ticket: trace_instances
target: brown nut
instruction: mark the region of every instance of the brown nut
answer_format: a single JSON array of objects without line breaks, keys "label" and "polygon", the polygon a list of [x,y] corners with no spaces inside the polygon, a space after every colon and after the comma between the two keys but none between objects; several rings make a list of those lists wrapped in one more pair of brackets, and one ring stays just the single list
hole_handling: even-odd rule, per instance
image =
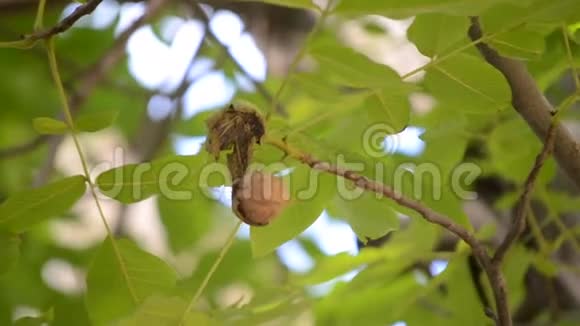
[{"label": "brown nut", "polygon": [[287,187],[283,179],[268,173],[260,172],[249,172],[240,180],[233,185],[232,200],[232,207],[236,215],[247,224],[258,226],[268,225],[274,218],[278,216],[288,203],[290,199],[290,195]]}]

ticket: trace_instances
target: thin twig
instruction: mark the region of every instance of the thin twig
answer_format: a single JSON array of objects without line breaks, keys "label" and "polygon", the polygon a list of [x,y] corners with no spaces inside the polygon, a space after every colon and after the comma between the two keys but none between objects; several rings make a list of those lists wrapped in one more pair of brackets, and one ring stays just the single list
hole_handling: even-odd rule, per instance
[{"label": "thin twig", "polygon": [[506,236],[497,249],[492,259],[492,263],[495,264],[500,265],[508,250],[523,231],[525,227],[526,208],[529,206],[536,180],[546,160],[549,156],[553,149],[556,131],[556,127],[558,123],[556,118],[550,126],[547,139],[544,143],[542,150],[536,158],[534,165],[527,177],[524,185],[524,189],[516,205],[514,217],[511,225]]},{"label": "thin twig", "polygon": [[[50,71],[58,94],[61,102],[63,114],[70,131],[83,171],[90,192],[95,202],[98,211],[104,226],[110,239],[113,250],[118,260],[120,269],[127,286],[129,292],[134,303],[137,304],[139,300],[128,274],[118,247],[114,239],[114,236],[108,223],[98,196],[95,185],[91,178],[87,161],[83,152],[78,138],[71,106],[64,88],[55,53],[54,40],[52,36],[48,36],[45,41]],[[35,25],[42,26],[42,15],[40,14]],[[43,10],[44,1],[39,4]],[[42,13],[41,8],[38,13]]]},{"label": "thin twig", "polygon": [[35,31],[39,30],[43,27],[44,11],[45,13],[46,0],[40,0],[37,8],[37,12],[35,20],[33,27]]},{"label": "thin twig", "polygon": [[[517,60],[505,57],[483,42],[476,43],[477,48],[486,61],[503,74],[509,85],[512,93],[512,105],[544,143],[548,138],[549,129],[552,124],[552,114],[556,111],[546,99],[528,70],[525,64]],[[561,123],[554,127],[554,141],[556,145],[553,150],[554,156],[559,165],[580,189],[580,145],[575,140],[570,133]],[[468,35],[474,42],[485,37],[477,17],[472,17]]]},{"label": "thin twig", "polygon": [[267,137],[263,142],[276,147],[282,151],[287,155],[298,160],[314,169],[342,177],[353,182],[356,187],[379,194],[391,199],[400,205],[408,208],[418,213],[426,220],[431,223],[439,225],[457,236],[470,246],[474,255],[480,263],[488,278],[495,298],[496,308],[498,316],[494,319],[499,321],[498,323],[503,326],[507,326],[511,325],[511,318],[508,303],[505,279],[500,269],[493,265],[484,245],[478,240],[474,234],[462,226],[456,223],[449,217],[437,212],[417,201],[407,197],[388,186],[384,184],[370,179],[357,173],[314,158],[309,154],[305,153],[300,150],[293,147],[282,140]]},{"label": "thin twig", "polygon": [[207,286],[211,278],[220,264],[233,243],[236,235],[242,224],[242,221],[240,220],[226,239],[226,241],[224,245],[220,251],[216,259],[208,272],[205,276],[201,284],[197,290],[184,311],[179,323],[179,325],[185,325],[187,315],[201,296],[203,292]]},{"label": "thin twig", "polygon": [[[115,40],[111,47],[93,64],[78,75],[78,85],[69,97],[68,101],[70,110],[73,117],[78,113],[90,95],[94,90],[106,77],[107,72],[114,68],[125,56],[125,48],[129,39],[137,30],[158,13],[163,6],[168,0],[152,0],[147,7],[145,13],[128,26]],[[35,149],[50,139],[54,139],[54,143],[51,143],[50,151],[55,151],[63,140],[62,136],[53,136],[49,137],[41,136],[28,143],[0,151],[0,159],[22,154]],[[40,171],[49,171],[54,157],[49,155],[45,161]],[[42,172],[45,177],[36,179],[36,184],[42,184],[48,175],[48,173]]]},{"label": "thin twig", "polygon": [[567,59],[570,66],[571,71],[577,92],[580,92],[580,79],[573,57],[567,30],[566,25],[562,25],[562,32],[565,46]]},{"label": "thin twig", "polygon": [[62,82],[59,71],[54,48],[54,43],[52,38],[48,38],[46,43],[50,69],[56,87],[61,101],[66,122],[70,130],[75,147],[80,160],[84,175],[89,187],[89,190],[94,200],[101,219],[110,239],[113,250],[118,261],[122,276],[126,283],[129,293],[135,305],[139,302],[137,295],[125,266],[119,249],[114,239],[114,236],[105,215],[97,193],[95,185],[91,178],[87,161],[83,152],[77,135],[77,131],[74,122],[73,117]]},{"label": "thin twig", "polygon": [[[504,57],[484,42],[478,42],[477,48],[486,61],[503,74],[509,85],[512,93],[512,105],[528,124],[544,144],[542,151],[538,156],[526,180],[523,193],[519,199],[515,211],[515,216],[511,227],[493,257],[489,275],[491,283],[497,282],[497,277],[501,268],[501,263],[507,251],[520,234],[525,226],[525,215],[536,179],[544,162],[552,151],[557,162],[579,188],[580,186],[580,145],[574,139],[566,128],[559,123],[557,117],[553,117],[555,110],[542,94],[535,81],[528,71],[525,64],[517,60]],[[477,17],[471,17],[471,24],[468,34],[472,41],[481,40],[485,37]],[[503,325],[512,325],[509,309],[498,311],[498,324]],[[505,284],[498,289],[499,298],[496,295],[496,306],[500,306],[499,300],[506,301],[502,305],[507,306],[507,293],[505,293]]]},{"label": "thin twig", "polygon": [[32,41],[36,41],[42,39],[46,39],[58,34],[62,33],[71,28],[78,20],[84,16],[91,14],[102,1],[103,0],[89,0],[89,1],[76,7],[73,12],[66,17],[56,25],[48,29],[36,32],[25,36],[25,38]]},{"label": "thin twig", "polygon": [[[531,230],[530,234],[538,245],[540,253],[547,256],[550,252],[550,246],[548,242],[545,237],[539,222],[536,215],[533,210],[529,205],[526,209],[526,220]],[[522,239],[522,242],[526,243],[527,239]]]},{"label": "thin twig", "polygon": [[381,194],[391,199],[400,205],[411,209],[419,213],[428,221],[443,227],[456,235],[472,247],[479,257],[488,256],[484,248],[474,234],[453,221],[452,219],[437,212],[417,201],[406,197],[402,194],[388,186],[351,171],[314,158],[311,155],[304,153],[288,144],[282,140],[271,138],[267,138],[265,142],[274,146],[286,153],[287,155],[300,161],[314,169],[340,176],[351,181],[359,188]]}]

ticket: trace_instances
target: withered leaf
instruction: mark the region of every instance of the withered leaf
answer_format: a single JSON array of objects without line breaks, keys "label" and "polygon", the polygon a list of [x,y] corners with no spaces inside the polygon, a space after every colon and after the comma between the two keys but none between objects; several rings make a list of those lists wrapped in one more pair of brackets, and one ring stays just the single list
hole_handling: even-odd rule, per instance
[{"label": "withered leaf", "polygon": [[233,180],[242,178],[251,160],[252,154],[252,147],[254,143],[259,143],[265,132],[265,126],[262,118],[252,107],[245,105],[235,105],[231,104],[225,109],[217,113],[206,121],[209,132],[206,150],[214,156],[217,161],[221,151],[227,150],[231,150],[227,157],[228,161],[228,166]]}]

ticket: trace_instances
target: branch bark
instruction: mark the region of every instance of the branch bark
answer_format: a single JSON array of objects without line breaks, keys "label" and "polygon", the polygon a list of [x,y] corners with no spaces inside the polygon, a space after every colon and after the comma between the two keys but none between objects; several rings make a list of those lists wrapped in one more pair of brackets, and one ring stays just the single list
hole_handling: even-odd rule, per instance
[{"label": "branch bark", "polygon": [[74,11],[66,17],[56,25],[51,28],[30,34],[24,37],[34,41],[42,39],[47,39],[55,35],[63,32],[69,29],[81,18],[86,15],[90,15],[103,0],[91,0],[77,7],[76,7]]},{"label": "branch bark", "polygon": [[276,147],[282,151],[287,155],[298,160],[314,169],[339,176],[351,181],[358,187],[364,190],[374,192],[385,196],[400,205],[408,208],[418,213],[426,220],[431,223],[441,226],[461,239],[470,246],[474,255],[486,273],[492,289],[495,301],[497,316],[493,316],[491,312],[485,311],[486,315],[492,315],[497,324],[504,326],[512,326],[511,315],[509,309],[507,293],[505,280],[498,264],[493,264],[491,258],[482,242],[478,240],[474,234],[462,226],[456,223],[449,217],[435,211],[416,200],[408,198],[385,184],[372,180],[355,172],[316,159],[310,155],[292,147],[282,140],[266,138],[264,142]]},{"label": "branch bark", "polygon": [[[69,99],[69,104],[73,115],[78,112],[92,92],[105,77],[108,71],[118,64],[121,59],[125,57],[125,47],[129,39],[139,27],[143,26],[148,20],[159,12],[162,7],[168,0],[151,0],[144,14],[138,18],[121,33],[109,49],[101,56],[99,60],[90,66],[77,76],[77,84]],[[59,136],[45,136],[41,135],[23,144],[0,150],[0,159],[13,157],[24,154],[37,148],[52,139],[59,139]],[[51,147],[50,151],[55,151],[61,141],[55,141]],[[61,31],[63,27],[54,27],[49,30]],[[42,184],[41,179],[34,183]],[[88,14],[84,8],[81,13]],[[67,20],[70,16],[64,19],[63,21]],[[73,17],[78,17],[78,13]],[[67,22],[64,26],[69,26]]]},{"label": "branch bark", "polygon": [[[524,119],[530,127],[543,142],[547,141],[552,118],[555,111],[551,104],[547,101],[523,62],[502,56],[495,50],[485,43],[481,42],[475,45],[487,62],[493,66],[504,75],[511,89],[512,95],[512,105]],[[559,165],[580,189],[580,145],[562,124],[558,124],[555,128],[554,145],[554,156]],[[477,17],[472,17],[468,35],[475,42],[483,37],[483,32]]]},{"label": "branch bark", "polygon": [[[503,74],[509,84],[512,94],[512,106],[524,119],[544,144],[542,150],[538,155],[524,185],[524,189],[517,202],[512,223],[508,232],[492,257],[488,276],[491,283],[495,282],[499,284],[498,292],[494,291],[494,295],[499,294],[496,298],[496,303],[500,300],[506,300],[503,305],[507,306],[507,294],[502,280],[497,279],[505,255],[525,228],[525,218],[530,202],[536,180],[546,159],[553,152],[556,160],[560,166],[580,189],[580,146],[565,127],[560,123],[558,118],[553,115],[557,113],[541,92],[534,79],[527,70],[525,64],[517,60],[501,56],[498,52],[482,41],[475,45],[485,60]],[[479,41],[484,36],[478,17],[471,17],[471,24],[468,34],[472,41]],[[512,322],[508,315],[504,317],[498,308],[498,318],[497,322],[501,325],[511,325]]]},{"label": "branch bark", "polygon": [[497,249],[492,259],[492,263],[500,266],[505,255],[509,249],[523,231],[525,227],[526,217],[534,187],[537,178],[546,160],[552,152],[556,133],[557,119],[554,119],[549,128],[547,137],[542,150],[537,156],[533,167],[527,177],[524,185],[524,189],[517,202],[514,215],[514,218],[506,236]]}]

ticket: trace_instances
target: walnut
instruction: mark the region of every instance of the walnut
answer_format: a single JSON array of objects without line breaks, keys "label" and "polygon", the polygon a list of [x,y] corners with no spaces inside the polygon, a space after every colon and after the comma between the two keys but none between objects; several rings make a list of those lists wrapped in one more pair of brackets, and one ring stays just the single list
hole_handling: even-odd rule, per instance
[{"label": "walnut", "polygon": [[255,226],[261,226],[269,224],[273,219],[279,215],[289,202],[290,198],[288,187],[282,178],[273,175],[269,173],[255,171],[247,173],[241,180],[234,183],[232,195],[233,209],[236,215],[246,223]]}]

